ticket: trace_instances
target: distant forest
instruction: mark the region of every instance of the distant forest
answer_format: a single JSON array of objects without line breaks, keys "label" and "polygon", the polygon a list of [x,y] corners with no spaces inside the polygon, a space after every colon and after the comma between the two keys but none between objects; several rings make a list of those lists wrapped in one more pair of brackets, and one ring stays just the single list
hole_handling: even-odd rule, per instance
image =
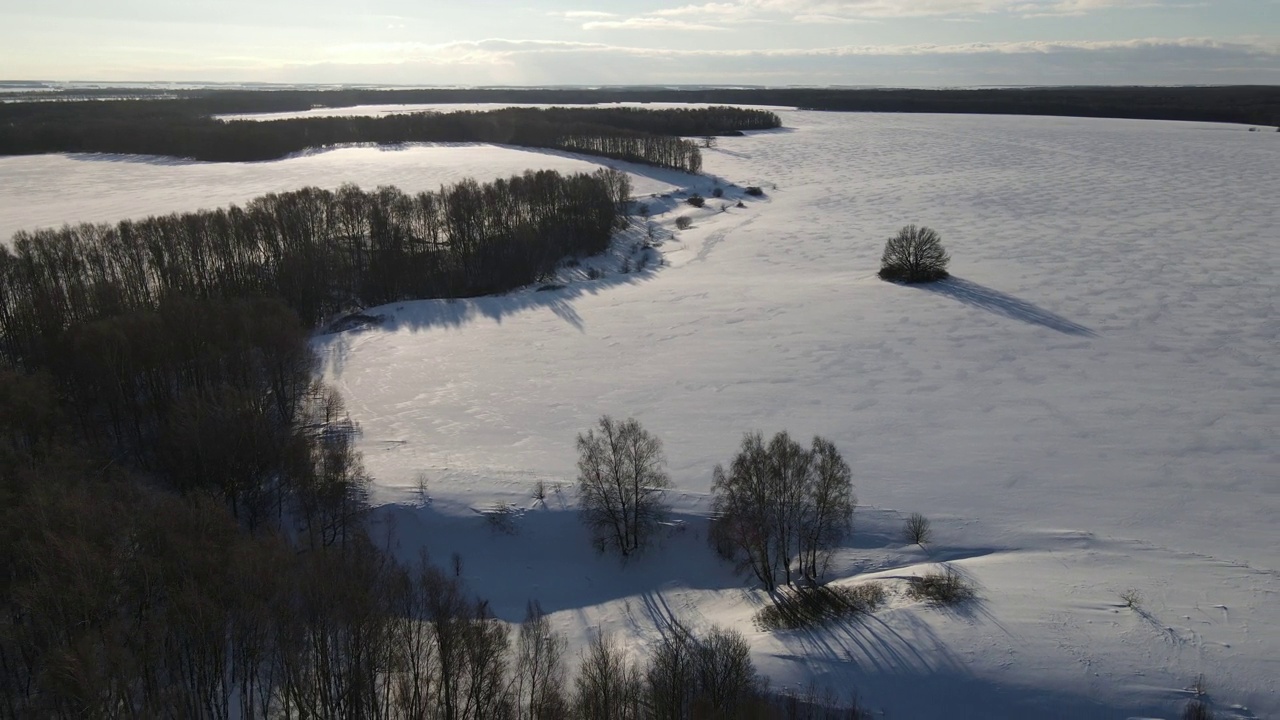
[{"label": "distant forest", "polygon": [[[163,99],[184,114],[207,115],[234,113],[300,111],[318,107],[340,107],[368,104],[430,103],[517,103],[566,105],[626,102],[694,103],[774,106],[833,111],[1042,115],[1223,122],[1280,126],[1280,86],[1156,87],[1069,87],[970,89],[730,88],[668,88],[646,87],[597,89],[585,88],[511,89],[342,89],[334,90],[278,89],[265,85],[263,90],[127,90],[129,97]],[[41,93],[42,99],[120,98],[122,90],[104,89]],[[0,126],[14,122],[13,108],[0,105]],[[32,99],[32,93],[13,93],[10,100]]]},{"label": "distant forest", "polygon": [[701,157],[697,144],[681,136],[714,136],[781,127],[779,116],[768,111],[723,107],[691,109],[589,108],[510,108],[479,112],[419,113],[374,117],[330,117],[261,121],[224,121],[210,117],[206,101],[197,98],[185,100],[108,100],[89,102],[47,102],[0,104],[0,155],[83,152],[161,155],[205,161],[230,162],[274,160],[306,149],[353,143],[391,144],[409,142],[481,142],[564,150],[696,173],[701,171]]}]

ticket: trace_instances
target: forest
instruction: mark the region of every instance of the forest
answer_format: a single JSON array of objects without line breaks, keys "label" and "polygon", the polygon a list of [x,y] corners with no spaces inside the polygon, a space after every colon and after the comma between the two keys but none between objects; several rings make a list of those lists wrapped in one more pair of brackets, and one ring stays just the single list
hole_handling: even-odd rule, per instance
[{"label": "forest", "polygon": [[[79,89],[13,93],[6,98],[15,102],[33,99],[64,100],[129,98],[171,101],[189,115],[297,111],[320,107],[412,103],[517,103],[569,105],[603,103],[695,103],[789,107],[833,111],[1051,115],[1280,125],[1280,86],[1086,87],[988,88],[978,89],[687,87],[400,89],[385,88],[299,89],[288,86],[263,86],[264,90]],[[15,120],[11,109],[0,103],[0,127]],[[15,106],[35,103],[12,102]]]},{"label": "forest", "polygon": [[781,120],[772,112],[723,107],[692,109],[586,108],[512,108],[444,113],[418,113],[373,117],[328,117],[259,121],[221,121],[201,112],[201,103],[189,100],[110,100],[84,103],[46,102],[0,104],[0,155],[70,152],[161,155],[202,161],[233,162],[272,160],[309,149],[356,143],[397,144],[411,142],[479,142],[565,150],[696,173],[701,171],[701,158],[697,144],[680,136],[710,136],[781,127]]}]

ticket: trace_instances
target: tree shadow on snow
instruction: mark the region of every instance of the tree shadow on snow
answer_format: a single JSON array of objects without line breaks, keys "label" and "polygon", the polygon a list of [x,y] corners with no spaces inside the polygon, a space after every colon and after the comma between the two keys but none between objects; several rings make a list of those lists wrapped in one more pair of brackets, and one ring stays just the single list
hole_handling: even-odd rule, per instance
[{"label": "tree shadow on snow", "polygon": [[1027,323],[1047,328],[1064,334],[1089,337],[1096,337],[1097,333],[1091,329],[1051,312],[1032,303],[974,282],[953,276],[937,282],[909,285],[940,295],[945,296],[967,305]]},{"label": "tree shadow on snow", "polygon": [[[861,707],[873,710],[891,703],[898,717],[938,717],[942,708],[946,708],[946,717],[979,720],[1037,717],[1060,717],[1120,720],[1137,714],[1153,717],[1160,708],[1147,706],[1135,700],[1135,708],[1113,708],[1085,693],[1075,694],[1044,686],[1024,687],[973,674],[967,658],[954,651],[922,613],[934,613],[934,609],[889,611],[815,629],[776,634],[789,653],[777,655],[778,659],[798,664],[796,674],[832,687],[855,688]],[[982,623],[986,619],[981,613],[969,622]],[[1009,637],[1009,642],[1016,647],[1016,638]]]}]

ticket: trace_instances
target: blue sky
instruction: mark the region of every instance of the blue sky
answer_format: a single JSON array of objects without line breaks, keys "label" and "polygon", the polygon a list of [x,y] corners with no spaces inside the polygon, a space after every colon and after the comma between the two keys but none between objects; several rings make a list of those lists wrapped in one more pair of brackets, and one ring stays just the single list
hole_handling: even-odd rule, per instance
[{"label": "blue sky", "polygon": [[0,79],[438,84],[709,84],[942,86],[1028,84],[1280,83],[1280,0],[716,0],[706,3],[655,0],[568,2],[377,0],[0,0]]}]

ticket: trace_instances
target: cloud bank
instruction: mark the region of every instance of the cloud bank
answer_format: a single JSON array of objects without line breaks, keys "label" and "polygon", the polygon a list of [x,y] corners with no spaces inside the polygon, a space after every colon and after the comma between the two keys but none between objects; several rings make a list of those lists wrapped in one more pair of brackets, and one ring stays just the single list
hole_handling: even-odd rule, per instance
[{"label": "cloud bank", "polygon": [[1280,82],[1280,42],[1255,38],[1229,42],[1205,38],[1147,38],[1118,41],[1066,41],[978,42],[948,45],[849,46],[768,50],[689,50],[626,46],[584,42],[527,41],[496,39],[435,45],[405,43],[342,48],[329,61],[276,67],[273,79],[291,82],[357,82],[466,84],[716,84],[795,85],[872,85],[916,87],[1050,84],[1271,84]]}]

